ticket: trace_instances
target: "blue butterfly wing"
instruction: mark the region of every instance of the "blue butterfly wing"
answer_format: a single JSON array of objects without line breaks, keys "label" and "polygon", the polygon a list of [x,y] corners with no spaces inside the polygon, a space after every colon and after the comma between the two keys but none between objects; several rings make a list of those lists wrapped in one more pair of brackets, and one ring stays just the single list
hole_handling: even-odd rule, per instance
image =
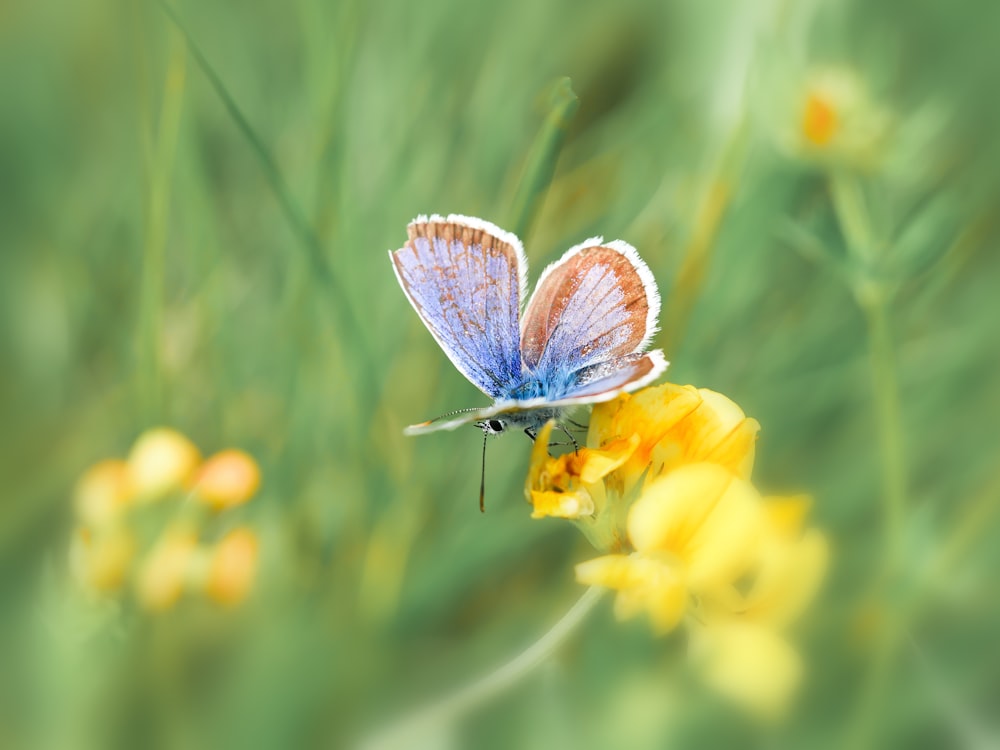
[{"label": "blue butterfly wing", "polygon": [[469,217],[451,215],[445,218],[439,216],[419,217],[408,226],[409,238],[404,247],[390,254],[399,283],[420,318],[457,369],[483,392],[494,398],[502,397],[521,381],[522,370],[519,321],[520,301],[524,293],[526,266],[522,246],[516,237],[487,222]]},{"label": "blue butterfly wing", "polygon": [[609,400],[620,393],[634,390],[654,380],[667,369],[668,364],[660,350],[654,350],[644,354],[632,354],[620,360],[600,364],[585,368],[577,373],[575,382],[568,394],[562,399],[562,403],[587,403]]},{"label": "blue butterfly wing", "polygon": [[522,360],[547,396],[553,399],[576,398],[594,392],[594,383],[604,378],[625,378],[620,385],[638,387],[652,371],[662,372],[662,357],[636,369],[641,354],[655,333],[660,304],[658,291],[649,269],[630,245],[620,241],[603,243],[601,238],[594,238],[572,249],[544,272],[525,312],[521,338]]}]

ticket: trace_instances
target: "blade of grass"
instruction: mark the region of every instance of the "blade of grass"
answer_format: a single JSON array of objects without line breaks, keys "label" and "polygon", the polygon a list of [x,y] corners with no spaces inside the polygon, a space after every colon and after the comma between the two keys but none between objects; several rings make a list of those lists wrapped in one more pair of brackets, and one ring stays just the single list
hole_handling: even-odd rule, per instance
[{"label": "blade of grass", "polygon": [[186,77],[186,52],[179,36],[175,31],[169,37],[169,59],[165,77],[159,119],[155,135],[151,131],[152,116],[145,112],[142,117],[149,127],[143,128],[144,158],[144,204],[145,212],[139,324],[137,334],[139,403],[143,421],[148,424],[159,422],[165,418],[164,386],[160,355],[164,304],[165,255],[172,172],[178,140]]},{"label": "blade of grass", "polygon": [[706,185],[694,217],[690,238],[686,245],[676,278],[669,293],[663,314],[659,342],[668,354],[679,347],[692,312],[699,299],[717,237],[730,205],[745,162],[748,142],[746,117],[741,117],[728,139],[714,171]]},{"label": "blade of grass", "polygon": [[570,122],[578,109],[579,101],[569,77],[557,80],[553,88],[549,112],[528,156],[526,166],[513,201],[511,229],[523,241],[539,211],[552,180],[559,154],[567,133]]},{"label": "blade of grass", "polygon": [[[340,328],[345,331],[362,330],[359,318],[349,303],[341,280],[335,274],[316,233],[295,199],[277,164],[261,138],[254,129],[205,55],[174,9],[162,0],[155,0],[170,21],[181,33],[196,64],[203,73],[235,124],[250,146],[274,195],[288,223],[318,278],[328,289],[328,296]],[[355,385],[364,386],[365,380],[360,374],[372,371],[368,362],[370,357],[364,337],[356,337],[361,356],[355,360],[359,363],[354,373]]]}]

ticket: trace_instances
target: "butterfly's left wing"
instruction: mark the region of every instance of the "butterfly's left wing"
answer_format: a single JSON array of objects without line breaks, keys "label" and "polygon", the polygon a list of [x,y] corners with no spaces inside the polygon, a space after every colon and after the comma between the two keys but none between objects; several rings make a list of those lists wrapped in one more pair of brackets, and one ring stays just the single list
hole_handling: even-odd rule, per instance
[{"label": "butterfly's left wing", "polygon": [[520,301],[524,294],[526,267],[522,246],[516,237],[483,220],[456,215],[436,216],[419,217],[408,226],[409,238],[404,247],[390,254],[399,283],[424,324],[459,371],[483,392],[496,399],[501,397],[520,381],[521,369],[519,323]]},{"label": "butterfly's left wing", "polygon": [[[565,384],[561,396],[576,398],[595,391],[597,381],[607,377],[624,379],[624,386],[653,372],[658,375],[664,367],[662,354],[639,365],[642,352],[655,333],[660,301],[653,276],[632,246],[620,241],[604,243],[599,236],[572,248],[542,274],[522,321],[522,360],[538,379],[549,384]],[[597,377],[592,369],[599,367],[601,375]]]}]

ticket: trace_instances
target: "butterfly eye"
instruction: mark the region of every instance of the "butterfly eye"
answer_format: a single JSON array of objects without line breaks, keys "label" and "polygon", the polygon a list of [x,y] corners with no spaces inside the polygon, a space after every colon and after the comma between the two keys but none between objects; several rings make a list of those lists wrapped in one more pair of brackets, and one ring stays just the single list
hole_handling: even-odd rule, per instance
[{"label": "butterfly eye", "polygon": [[492,432],[497,433],[501,433],[505,429],[505,425],[502,421],[494,419],[488,420],[488,426]]}]

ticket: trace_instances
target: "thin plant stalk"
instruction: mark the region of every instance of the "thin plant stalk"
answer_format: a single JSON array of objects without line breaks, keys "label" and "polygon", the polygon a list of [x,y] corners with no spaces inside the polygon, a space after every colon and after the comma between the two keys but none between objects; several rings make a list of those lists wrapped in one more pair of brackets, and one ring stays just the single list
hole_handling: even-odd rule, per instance
[{"label": "thin plant stalk", "polygon": [[730,205],[746,158],[747,142],[747,124],[744,116],[735,126],[724,147],[717,166],[708,180],[695,212],[691,234],[683,252],[677,275],[669,294],[664,312],[659,342],[667,352],[676,351],[684,334],[689,318],[699,298],[718,234]]},{"label": "thin plant stalk", "polygon": [[362,743],[363,750],[389,750],[393,748],[411,747],[419,743],[419,738],[435,731],[445,732],[451,729],[460,719],[522,681],[548,660],[553,654],[584,621],[606,592],[603,588],[591,587],[583,594],[555,625],[540,638],[510,660],[485,675],[418,709]]},{"label": "thin plant stalk", "polygon": [[[335,274],[316,233],[294,197],[278,166],[261,138],[254,129],[193,37],[172,7],[161,0],[157,1],[163,12],[183,36],[194,61],[205,77],[251,148],[274,195],[289,225],[299,242],[315,274],[327,288],[327,296],[334,309],[338,325],[343,331],[362,330],[361,323],[346,296],[342,282]],[[353,374],[359,387],[364,388],[366,382],[363,374],[373,371],[368,362],[367,337],[359,337],[358,347],[362,356]]]},{"label": "thin plant stalk", "polygon": [[852,174],[834,174],[830,182],[831,197],[840,228],[857,271],[853,283],[855,297],[865,315],[880,461],[883,553],[880,569],[873,578],[874,595],[883,605],[867,670],[860,688],[853,719],[849,726],[845,748],[867,748],[875,746],[878,723],[886,697],[893,668],[900,652],[906,628],[906,613],[890,601],[901,571],[906,497],[906,475],[899,379],[889,316],[890,293],[877,274],[879,247],[867,208],[863,189]]},{"label": "thin plant stalk", "polygon": [[578,108],[579,102],[569,78],[562,78],[555,84],[548,114],[529,154],[524,172],[515,195],[512,211],[512,232],[523,240],[530,229],[548,191],[569,125]]},{"label": "thin plant stalk", "polygon": [[[136,348],[139,358],[139,399],[145,422],[157,422],[164,418],[164,385],[160,352],[162,334],[166,268],[165,258],[173,165],[178,141],[186,78],[186,53],[179,36],[173,32],[169,38],[169,57],[165,76],[159,117],[154,134],[152,130],[152,117],[144,114],[143,143],[145,189],[144,196],[145,219],[144,223],[140,313]],[[147,107],[151,103],[144,97]]]}]

